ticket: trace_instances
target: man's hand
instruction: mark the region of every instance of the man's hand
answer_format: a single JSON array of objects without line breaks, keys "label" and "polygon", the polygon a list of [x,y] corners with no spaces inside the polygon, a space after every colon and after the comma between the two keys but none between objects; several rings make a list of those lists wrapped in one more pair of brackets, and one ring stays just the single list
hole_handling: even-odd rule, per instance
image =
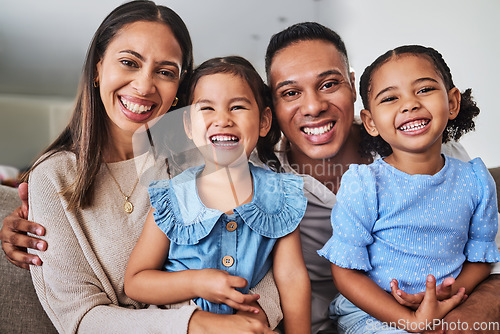
[{"label": "man's hand", "polygon": [[31,233],[42,237],[45,233],[44,227],[36,223],[27,220],[28,214],[28,187],[27,183],[21,183],[18,188],[19,196],[22,201],[22,205],[16,209],[8,216],[4,219],[2,228],[0,231],[0,239],[2,242],[2,248],[5,253],[8,260],[15,265],[25,269],[29,269],[29,265],[41,265],[42,261],[38,256],[27,253],[27,248],[42,250],[43,251],[47,249],[47,242],[34,237],[28,236],[27,233]]}]

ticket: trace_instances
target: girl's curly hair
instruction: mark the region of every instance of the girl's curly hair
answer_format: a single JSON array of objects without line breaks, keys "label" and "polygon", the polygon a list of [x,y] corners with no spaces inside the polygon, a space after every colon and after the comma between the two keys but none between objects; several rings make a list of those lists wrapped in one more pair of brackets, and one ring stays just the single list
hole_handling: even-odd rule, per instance
[{"label": "girl's curly hair", "polygon": [[[369,66],[365,70],[362,75],[360,81],[360,93],[364,108],[369,110],[369,95],[371,92],[371,82],[373,72],[391,59],[405,54],[409,54],[424,57],[431,61],[437,71],[441,76],[448,91],[455,87],[450,69],[439,52],[431,47],[426,47],[419,45],[405,45],[391,50],[380,56]],[[445,143],[451,140],[457,141],[464,134],[475,129],[474,118],[479,114],[480,110],[473,99],[470,88],[461,93],[461,101],[459,113],[455,119],[449,120],[443,134],[442,142]],[[369,135],[363,126],[361,132],[361,152],[364,154],[379,155],[383,157],[392,154],[392,148],[380,135],[375,137]]]}]

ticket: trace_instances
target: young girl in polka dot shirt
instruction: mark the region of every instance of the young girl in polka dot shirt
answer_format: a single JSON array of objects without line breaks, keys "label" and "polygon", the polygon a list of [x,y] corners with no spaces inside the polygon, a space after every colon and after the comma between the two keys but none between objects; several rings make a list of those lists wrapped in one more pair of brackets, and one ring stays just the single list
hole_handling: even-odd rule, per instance
[{"label": "young girl in polka dot shirt", "polygon": [[442,143],[457,139],[474,128],[473,119],[479,112],[469,89],[462,93],[454,86],[450,71],[440,53],[431,48],[415,45],[399,47],[386,53],[365,69],[360,81],[360,92],[364,106],[361,116],[366,132],[364,136],[366,150],[382,157],[369,165],[352,165],[344,175],[331,216],[333,235],[318,253],[331,261],[334,282],[341,294],[331,303],[330,310],[332,317],[337,318],[340,332],[359,333],[387,332],[398,333],[424,331],[426,326],[442,318],[462,301],[490,272],[490,264],[500,260],[500,255],[495,242],[498,220],[498,212],[494,182],[483,162],[478,158],[466,163],[440,154]]}]

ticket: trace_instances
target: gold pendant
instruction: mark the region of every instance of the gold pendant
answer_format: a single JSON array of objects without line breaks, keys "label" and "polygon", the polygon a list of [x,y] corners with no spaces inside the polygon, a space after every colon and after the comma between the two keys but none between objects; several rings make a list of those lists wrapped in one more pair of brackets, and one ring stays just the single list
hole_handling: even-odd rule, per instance
[{"label": "gold pendant", "polygon": [[134,208],[133,204],[127,199],[129,198],[127,198],[124,205],[124,211],[129,214],[133,212]]}]

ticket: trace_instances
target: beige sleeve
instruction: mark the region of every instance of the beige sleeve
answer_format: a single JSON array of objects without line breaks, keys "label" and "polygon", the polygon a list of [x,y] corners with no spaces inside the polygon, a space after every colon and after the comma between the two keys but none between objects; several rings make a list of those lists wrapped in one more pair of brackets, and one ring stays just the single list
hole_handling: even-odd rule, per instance
[{"label": "beige sleeve", "polygon": [[116,299],[116,293],[103,284],[107,272],[95,260],[95,255],[85,251],[92,241],[85,238],[85,234],[74,216],[65,211],[63,202],[58,194],[60,175],[54,175],[55,165],[50,165],[50,160],[37,167],[30,177],[29,193],[30,218],[46,227],[46,234],[44,238],[48,243],[48,249],[43,252],[33,251],[43,260],[43,265],[39,267],[33,265],[30,269],[36,292],[44,309],[59,333],[181,333],[186,334],[190,318],[196,307],[188,306],[175,310],[134,309],[121,306]]},{"label": "beige sleeve", "polygon": [[266,314],[269,324],[271,329],[275,329],[283,318],[283,314],[281,309],[280,302],[279,294],[274,278],[273,273],[271,268],[264,277],[254,288],[250,290],[250,293],[261,295],[258,301],[257,301]]}]

